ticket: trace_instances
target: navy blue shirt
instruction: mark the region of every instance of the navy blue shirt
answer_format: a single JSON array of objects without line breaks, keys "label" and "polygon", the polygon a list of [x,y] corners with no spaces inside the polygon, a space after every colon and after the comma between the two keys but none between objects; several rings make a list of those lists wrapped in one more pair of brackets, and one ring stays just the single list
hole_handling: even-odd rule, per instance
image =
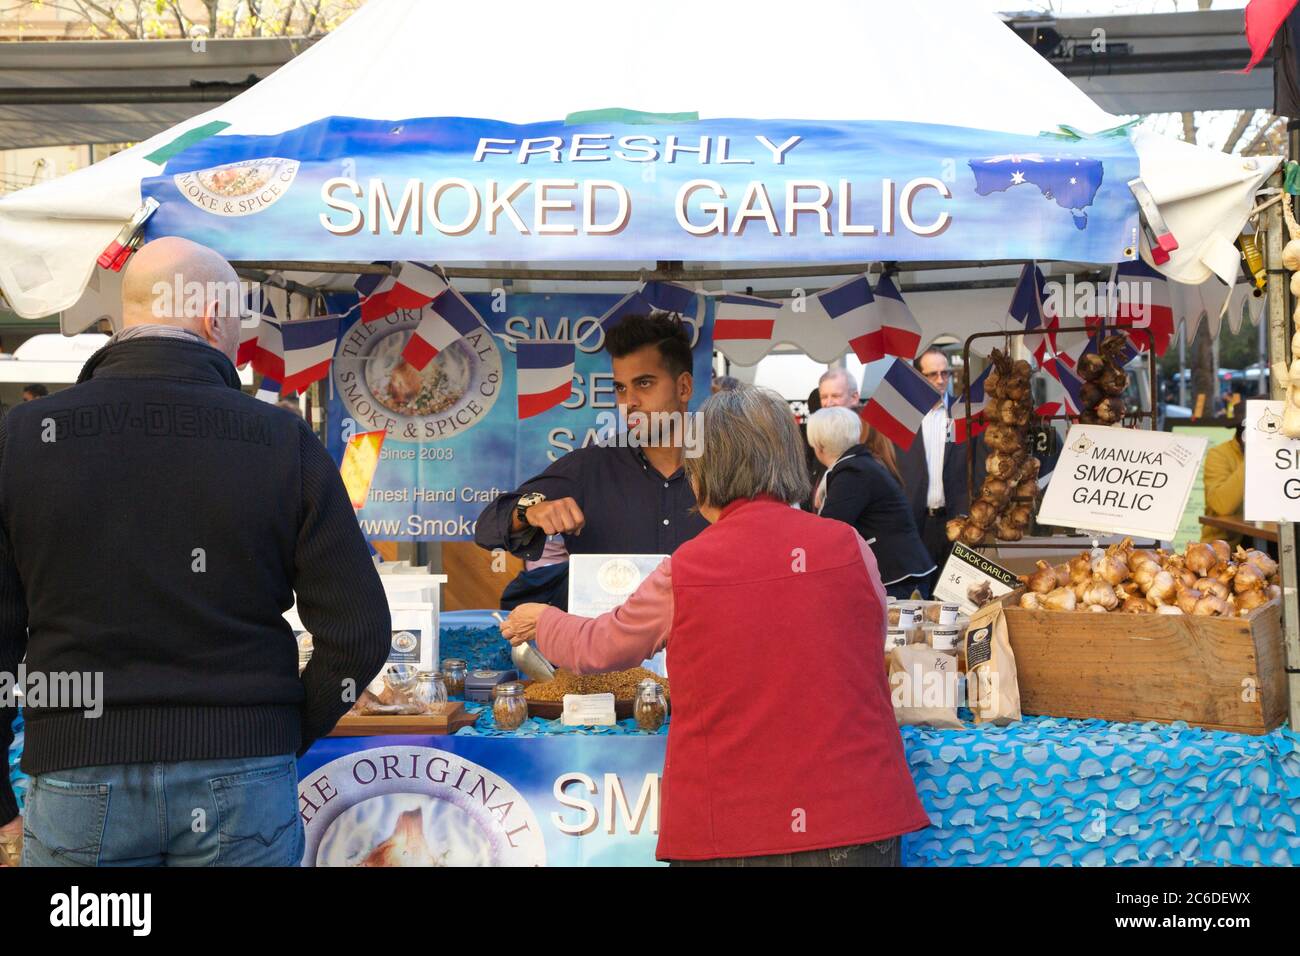
[{"label": "navy blue shirt", "polygon": [[669,554],[709,525],[703,517],[691,510],[697,502],[682,467],[666,479],[649,462],[640,448],[591,445],[565,454],[542,473],[526,482],[515,493],[499,495],[479,516],[475,532],[475,543],[486,549],[503,548],[527,560],[539,559],[547,538],[540,528],[528,527],[513,535],[510,530],[515,504],[524,493],[541,492],[549,500],[570,497],[576,500],[586,520],[581,535],[563,535],[568,553],[628,553]]}]

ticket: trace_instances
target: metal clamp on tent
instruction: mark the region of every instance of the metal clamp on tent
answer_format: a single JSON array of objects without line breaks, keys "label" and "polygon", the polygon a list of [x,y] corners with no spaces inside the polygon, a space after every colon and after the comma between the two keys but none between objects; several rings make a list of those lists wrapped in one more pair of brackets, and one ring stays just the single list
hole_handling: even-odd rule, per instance
[{"label": "metal clamp on tent", "polygon": [[1140,177],[1127,182],[1139,206],[1143,228],[1147,235],[1154,264],[1161,265],[1168,261],[1171,253],[1179,247],[1177,239],[1173,236],[1149,190]]}]

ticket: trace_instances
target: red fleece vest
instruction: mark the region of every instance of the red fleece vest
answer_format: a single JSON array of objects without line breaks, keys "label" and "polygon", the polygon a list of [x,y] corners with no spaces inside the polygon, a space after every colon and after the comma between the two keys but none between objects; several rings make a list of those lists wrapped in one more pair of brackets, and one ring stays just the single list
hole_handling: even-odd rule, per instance
[{"label": "red fleece vest", "polygon": [[884,659],[884,611],[863,562],[856,532],[845,524],[798,511],[770,498],[732,503],[715,524],[672,553],[674,620],[667,647],[672,709],[665,766],[658,859],[702,859],[787,853],[877,841],[929,825],[910,776],[890,699]]}]

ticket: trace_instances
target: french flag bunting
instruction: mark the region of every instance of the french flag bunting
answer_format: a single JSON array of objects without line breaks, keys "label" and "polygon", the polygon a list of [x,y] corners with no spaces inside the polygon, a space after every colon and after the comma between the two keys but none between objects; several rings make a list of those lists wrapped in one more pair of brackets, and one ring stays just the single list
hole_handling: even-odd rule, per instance
[{"label": "french flag bunting", "polygon": [[309,385],[326,377],[329,371],[335,349],[341,317],[336,315],[283,323],[280,328],[285,376],[281,380],[282,390],[291,393],[304,391]]},{"label": "french flag bunting", "polygon": [[923,418],[936,404],[942,396],[908,362],[895,358],[863,410],[861,417],[906,452],[920,429]]},{"label": "french flag bunting", "polygon": [[1025,345],[1040,363],[1047,346],[1046,335],[1046,323],[1043,307],[1045,278],[1035,264],[1026,262],[1018,279],[1008,311],[1008,317],[1015,326],[1028,332],[1039,333],[1025,336]]},{"label": "french flag bunting", "polygon": [[417,262],[404,262],[396,265],[396,274],[387,276],[371,275],[361,276],[354,285],[361,297],[361,317],[363,322],[371,322],[385,317],[400,309],[409,310],[419,310],[442,295],[449,287],[434,268]]},{"label": "french flag bunting", "polygon": [[1175,330],[1170,290],[1167,278],[1149,266],[1141,259],[1119,263],[1114,272],[1113,283],[1114,325],[1121,327],[1149,330],[1150,336],[1143,332],[1129,333],[1129,339],[1139,351],[1146,351],[1148,347],[1153,347],[1157,356],[1165,354],[1173,338]]},{"label": "french flag bunting", "polygon": [[572,383],[575,365],[576,348],[574,342],[525,340],[516,342],[516,380],[518,404],[518,418],[522,420],[542,413],[568,400],[572,392]]},{"label": "french flag bunting", "polygon": [[859,360],[865,364],[883,358],[886,354],[884,346],[884,333],[879,323],[878,310],[873,307],[875,299],[866,276],[860,275],[822,292],[815,296],[836,327],[843,335]]},{"label": "french flag bunting", "polygon": [[260,286],[249,291],[246,302],[245,315],[241,321],[240,335],[236,361],[237,367],[243,367],[251,361],[256,353],[257,341],[260,328],[264,320],[275,320],[276,316],[274,309],[264,289]]},{"label": "french flag bunting", "polygon": [[281,390],[281,383],[268,377],[263,377],[255,395],[258,400],[274,404],[278,401]]},{"label": "french flag bunting", "polygon": [[660,310],[681,315],[687,311],[697,292],[683,284],[661,281],[649,281],[621,299],[601,317],[600,322],[605,331],[609,331],[629,315],[645,315],[654,310]]},{"label": "french flag bunting", "polygon": [[715,296],[715,314],[713,330],[713,341],[772,341],[776,319],[783,307],[780,301],[732,293],[725,293]]},{"label": "french flag bunting", "polygon": [[447,288],[444,294],[439,295],[425,311],[424,315],[402,352],[402,358],[418,370],[422,370],[442,351],[459,339],[477,329],[484,328],[482,319],[477,312],[455,288]]},{"label": "french flag bunting", "polygon": [[259,323],[259,329],[251,360],[252,368],[255,374],[283,383],[285,376],[285,369],[281,323],[263,317]]},{"label": "french flag bunting", "polygon": [[985,388],[986,380],[993,366],[990,364],[970,385],[970,405],[968,409],[964,399],[953,404],[950,414],[954,427],[954,441],[961,443],[982,432],[986,426],[981,415],[987,403]]},{"label": "french flag bunting", "polygon": [[887,273],[881,277],[874,290],[877,324],[881,331],[882,349],[886,355],[893,355],[910,360],[916,356],[921,344],[921,329],[891,278]]}]

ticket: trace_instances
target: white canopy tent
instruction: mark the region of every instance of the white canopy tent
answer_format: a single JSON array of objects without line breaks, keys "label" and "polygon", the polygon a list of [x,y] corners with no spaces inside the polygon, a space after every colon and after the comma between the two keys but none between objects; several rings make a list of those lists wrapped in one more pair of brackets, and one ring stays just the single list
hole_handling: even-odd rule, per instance
[{"label": "white canopy tent", "polygon": [[[218,136],[271,135],[331,116],[389,119],[440,116],[481,117],[521,123],[556,119],[570,112],[612,106],[645,111],[696,110],[702,119],[726,117],[906,121],[1033,135],[1068,127],[1092,135],[1119,124],[996,18],[955,0],[920,0],[907,4],[866,4],[849,0],[810,0],[796,8],[771,0],[708,3],[665,0],[631,26],[615,19],[620,9],[594,0],[567,0],[561,7],[506,0],[459,6],[407,0],[372,0],[341,27],[241,95],[91,167],[0,199],[0,289],[18,315],[32,318],[65,311],[63,331],[73,334],[101,315],[114,315],[111,274],[95,268],[95,260],[141,203],[141,180],[158,174],[159,164],[146,158],[191,131],[217,120],[229,124]],[[1250,160],[1138,133],[1132,134],[1144,179],[1181,245],[1161,271],[1185,282],[1199,283],[1216,271],[1230,283],[1238,267],[1233,241],[1250,211],[1256,189],[1277,164],[1277,159]],[[339,276],[289,272],[289,278],[307,285],[340,285]],[[792,340],[816,356],[827,349],[796,331]],[[985,297],[991,314],[1001,313],[1004,295]],[[303,248],[304,262],[327,257],[322,248]],[[919,317],[929,309],[916,300]]]}]

